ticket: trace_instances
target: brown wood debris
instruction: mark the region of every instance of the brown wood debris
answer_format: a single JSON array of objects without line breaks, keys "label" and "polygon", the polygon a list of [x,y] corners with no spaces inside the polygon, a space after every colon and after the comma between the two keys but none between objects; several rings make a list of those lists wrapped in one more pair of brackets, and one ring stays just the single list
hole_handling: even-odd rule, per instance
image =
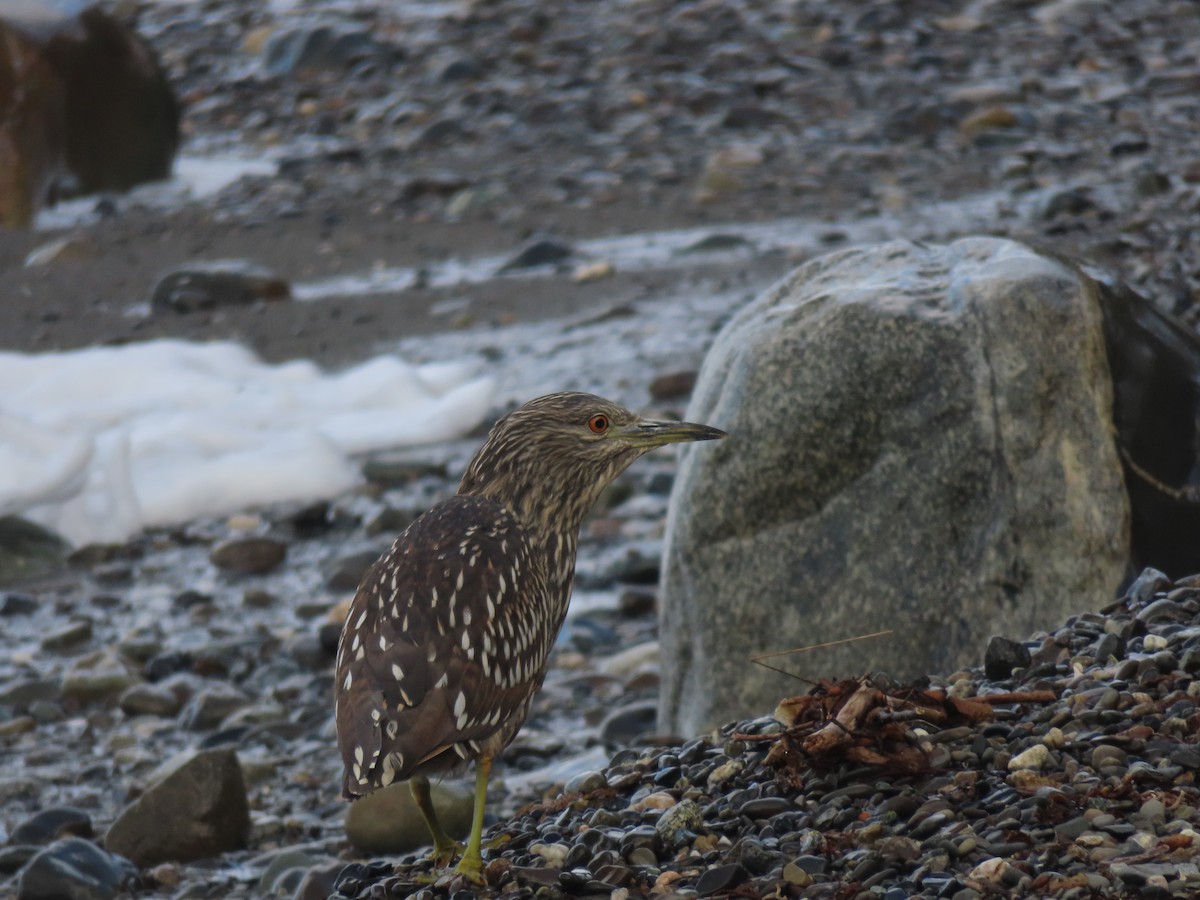
[{"label": "brown wood debris", "polygon": [[1013,692],[970,698],[955,697],[936,689],[925,691],[910,687],[883,688],[864,678],[837,681],[823,680],[806,695],[785,699],[777,708],[774,716],[788,727],[782,734],[766,736],[737,734],[733,737],[751,742],[775,741],[765,761],[775,767],[782,786],[799,790],[807,770],[827,770],[849,763],[873,766],[892,772],[911,775],[930,770],[929,756],[912,727],[919,726],[936,741],[936,733],[944,729],[975,725],[993,718],[995,705],[1051,702],[1056,696],[1050,691]]}]

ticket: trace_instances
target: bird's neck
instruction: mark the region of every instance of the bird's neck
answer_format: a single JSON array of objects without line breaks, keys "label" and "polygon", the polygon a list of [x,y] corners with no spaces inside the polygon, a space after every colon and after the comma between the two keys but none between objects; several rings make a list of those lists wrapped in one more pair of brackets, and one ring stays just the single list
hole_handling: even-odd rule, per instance
[{"label": "bird's neck", "polygon": [[543,536],[543,540],[550,540],[556,535],[569,536],[572,547],[576,541],[580,526],[607,482],[579,480],[569,487],[553,479],[532,476],[520,468],[507,472],[492,472],[486,481],[473,480],[469,471],[457,493],[487,498],[508,508],[531,535]]}]

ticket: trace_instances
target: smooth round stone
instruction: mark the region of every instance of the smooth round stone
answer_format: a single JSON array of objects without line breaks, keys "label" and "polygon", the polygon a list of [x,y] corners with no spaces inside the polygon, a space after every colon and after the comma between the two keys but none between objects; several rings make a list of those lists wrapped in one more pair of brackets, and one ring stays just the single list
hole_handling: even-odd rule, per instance
[{"label": "smooth round stone", "polygon": [[87,620],[81,620],[66,625],[45,635],[41,641],[42,650],[59,651],[71,649],[91,639],[93,632],[93,627],[91,622]]},{"label": "smooth round stone", "polygon": [[608,784],[607,779],[603,772],[595,771],[588,771],[577,774],[567,781],[564,787],[564,793],[573,793],[588,794],[606,788]]},{"label": "smooth round stone", "polygon": [[793,861],[785,865],[782,872],[783,879],[792,885],[799,887],[806,887],[812,884],[812,875]]},{"label": "smooth round stone", "polygon": [[[385,854],[409,852],[431,843],[428,829],[413,799],[408,784],[396,783],[371,793],[349,805],[345,819],[346,836],[355,847],[366,853]],[[454,839],[465,837],[470,828],[473,800],[472,792],[445,782],[434,782],[431,786],[431,795],[435,809],[445,831]]]},{"label": "smooth round stone", "polygon": [[130,686],[122,693],[118,702],[120,708],[128,717],[144,715],[167,718],[177,715],[182,705],[175,693],[158,685],[142,683]]},{"label": "smooth round stone", "polygon": [[657,703],[653,701],[638,701],[616,709],[606,717],[600,728],[600,737],[605,743],[620,746],[629,744],[642,735],[653,731],[657,723]]},{"label": "smooth round stone", "polygon": [[138,680],[137,676],[131,674],[118,659],[107,653],[93,655],[79,661],[64,676],[62,688],[63,697],[86,703],[98,702],[118,695]]},{"label": "smooth round stone", "polygon": [[826,870],[828,866],[828,860],[824,857],[812,855],[801,855],[792,860],[792,864],[811,875],[823,874]]},{"label": "smooth round stone", "polygon": [[29,715],[39,724],[50,724],[63,721],[66,717],[66,713],[60,705],[52,701],[38,700],[29,705]]},{"label": "smooth round stone", "polygon": [[52,807],[37,813],[20,823],[13,831],[9,839],[13,844],[47,845],[61,837],[69,836],[90,837],[92,833],[92,822],[90,816],[82,810],[72,807]]},{"label": "smooth round stone", "polygon": [[74,836],[57,842],[35,855],[21,872],[16,894],[22,900],[110,900],[127,888],[131,888],[138,871],[129,861],[107,852],[89,841]]},{"label": "smooth round stone", "polygon": [[[286,849],[272,855],[258,882],[259,891],[268,896],[279,893],[275,888],[277,883],[286,872],[299,869],[305,871],[318,863],[321,859],[303,850],[295,849]],[[264,857],[260,857],[256,862],[260,864]]]},{"label": "smooth round stone", "polygon": [[637,866],[656,866],[658,863],[658,857],[650,847],[636,847],[625,856],[630,865]]},{"label": "smooth round stone", "polygon": [[702,873],[696,884],[696,891],[699,896],[707,896],[732,889],[747,880],[748,875],[744,868],[737,864],[727,864],[709,868]]},{"label": "smooth round stone", "polygon": [[1091,755],[1091,767],[1098,770],[1107,766],[1126,766],[1128,761],[1128,755],[1123,749],[1110,745],[1102,744],[1093,748]]},{"label": "smooth round stone", "polygon": [[183,727],[194,731],[214,729],[228,716],[251,703],[249,696],[228,685],[215,685],[201,690],[191,698],[181,715]]},{"label": "smooth round stone", "polygon": [[766,797],[747,801],[742,804],[739,810],[739,814],[752,819],[767,819],[779,814],[794,811],[795,807],[789,799],[781,797]]},{"label": "smooth round stone", "polygon": [[1043,744],[1035,744],[1011,758],[1007,764],[1010,771],[1023,770],[1041,770],[1053,763],[1053,756],[1050,750]]},{"label": "smooth round stone", "polygon": [[232,573],[248,575],[265,574],[277,568],[285,559],[287,552],[287,544],[279,540],[266,537],[252,537],[224,541],[215,545],[210,553],[210,561],[219,568]]}]

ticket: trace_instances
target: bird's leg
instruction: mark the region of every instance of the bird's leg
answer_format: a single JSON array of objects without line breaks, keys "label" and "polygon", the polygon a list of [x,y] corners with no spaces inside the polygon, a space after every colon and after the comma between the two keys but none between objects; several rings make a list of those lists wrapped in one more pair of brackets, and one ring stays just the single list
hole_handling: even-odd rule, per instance
[{"label": "bird's leg", "polygon": [[472,827],[466,848],[455,870],[460,875],[477,884],[484,884],[483,868],[481,850],[483,823],[488,783],[494,756],[485,754],[476,758],[476,781]]},{"label": "bird's leg", "polygon": [[450,838],[442,828],[436,814],[431,798],[429,779],[422,776],[414,776],[409,783],[410,790],[414,800],[426,823],[434,842],[432,858],[435,864],[440,867],[448,866],[462,849],[462,845]]}]

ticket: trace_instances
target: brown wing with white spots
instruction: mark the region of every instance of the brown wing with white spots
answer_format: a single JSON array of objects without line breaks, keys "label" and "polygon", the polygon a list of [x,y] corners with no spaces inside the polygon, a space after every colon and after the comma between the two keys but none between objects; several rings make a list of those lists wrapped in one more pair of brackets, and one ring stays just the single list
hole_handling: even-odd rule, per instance
[{"label": "brown wing with white spots", "polygon": [[542,633],[548,625],[556,634],[561,615],[539,628],[545,620],[546,588],[544,555],[530,546],[523,527],[504,507],[484,498],[457,496],[431,509],[408,528],[366,575],[351,606],[340,642],[335,683],[338,742],[345,768],[342,791],[351,798],[413,775],[423,763],[449,751],[467,759],[488,739],[510,739],[527,710],[528,699],[540,683],[545,660],[555,635]]}]

